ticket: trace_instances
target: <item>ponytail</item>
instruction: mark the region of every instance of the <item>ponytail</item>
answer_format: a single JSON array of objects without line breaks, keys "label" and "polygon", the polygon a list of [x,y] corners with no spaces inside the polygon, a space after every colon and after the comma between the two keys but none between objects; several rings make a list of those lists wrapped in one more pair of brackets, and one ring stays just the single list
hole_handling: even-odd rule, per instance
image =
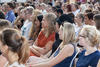
[{"label": "ponytail", "polygon": [[22,43],[21,47],[18,51],[18,55],[19,57],[18,62],[21,64],[25,64],[28,58],[29,58],[29,52],[30,54],[29,50],[30,52],[29,46],[27,40],[23,37],[21,37]]}]

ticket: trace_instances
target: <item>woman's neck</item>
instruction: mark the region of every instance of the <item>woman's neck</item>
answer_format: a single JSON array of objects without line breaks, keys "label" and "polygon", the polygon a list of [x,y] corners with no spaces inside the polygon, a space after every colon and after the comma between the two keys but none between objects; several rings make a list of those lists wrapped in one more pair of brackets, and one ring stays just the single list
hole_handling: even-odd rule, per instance
[{"label": "woman's neck", "polygon": [[18,62],[18,58],[19,60],[18,54],[11,51],[9,51],[8,54],[7,59],[9,63],[9,65],[13,64],[14,62]]},{"label": "woman's neck", "polygon": [[88,55],[96,51],[98,49],[95,47],[91,47],[89,46],[85,48],[86,50],[85,56],[86,55]]}]

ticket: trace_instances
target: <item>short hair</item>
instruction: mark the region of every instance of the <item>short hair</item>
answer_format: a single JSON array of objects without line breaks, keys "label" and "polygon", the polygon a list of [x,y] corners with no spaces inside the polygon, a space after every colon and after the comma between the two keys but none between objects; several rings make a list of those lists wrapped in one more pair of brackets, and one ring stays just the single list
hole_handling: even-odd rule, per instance
[{"label": "short hair", "polygon": [[92,10],[90,9],[86,9],[85,12],[86,13],[92,12]]},{"label": "short hair", "polygon": [[28,6],[27,8],[26,6],[26,11],[28,14],[32,14],[34,9],[32,6]]},{"label": "short hair", "polygon": [[74,22],[71,16],[67,14],[62,14],[59,18],[59,20],[63,23],[66,21],[71,23],[75,23]]},{"label": "short hair", "polygon": [[0,31],[6,28],[11,28],[11,24],[8,20],[2,19],[0,19]]},{"label": "short hair", "polygon": [[15,4],[14,4],[10,2],[8,2],[7,5],[9,5],[10,8],[14,9],[15,8]]},{"label": "short hair", "polygon": [[57,13],[59,13],[63,14],[63,10],[61,9],[57,9]]},{"label": "short hair", "polygon": [[99,32],[96,28],[95,26],[85,25],[80,32],[80,35],[84,36],[86,39],[87,37],[91,44],[92,45],[89,45],[93,47],[98,46],[100,40],[99,36],[100,38]]},{"label": "short hair", "polygon": [[0,19],[5,19],[5,15],[4,14],[1,10],[0,12]]},{"label": "short hair", "polygon": [[89,20],[93,20],[93,18],[94,14],[91,12],[88,13],[84,16],[87,16]]}]

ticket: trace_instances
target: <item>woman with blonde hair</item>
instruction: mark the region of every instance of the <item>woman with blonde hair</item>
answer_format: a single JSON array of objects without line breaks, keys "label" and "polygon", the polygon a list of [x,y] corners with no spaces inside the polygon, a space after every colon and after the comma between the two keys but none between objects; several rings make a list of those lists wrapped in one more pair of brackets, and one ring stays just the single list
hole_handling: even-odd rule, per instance
[{"label": "woman with blonde hair", "polygon": [[[33,64],[32,66],[32,64],[29,66],[36,67],[70,67],[71,66],[72,67],[73,66],[73,61],[72,60],[76,54],[75,45],[75,30],[73,25],[69,23],[64,23],[64,25],[60,27],[59,35],[61,40],[63,40],[59,47],[58,48],[55,52],[50,58],[46,59],[44,59],[44,61],[37,63]],[[72,62],[72,65],[69,64],[71,64]]]},{"label": "woman with blonde hair", "polygon": [[79,42],[82,47],[83,45],[84,50],[79,54],[79,58],[76,64],[76,67],[90,67],[88,66],[93,67],[97,67],[98,62],[100,58],[100,53],[97,48],[98,46],[100,41],[99,37],[100,37],[98,30],[97,31],[96,27],[88,25],[84,26],[80,32],[79,37]]},{"label": "woman with blonde hair", "polygon": [[22,35],[18,33],[20,32],[14,29],[9,29],[11,28],[3,30],[0,34],[0,49],[2,53],[3,56],[6,57],[6,58],[8,61],[6,65],[5,63],[5,67],[25,67],[25,65],[24,65],[29,57],[29,47],[27,43],[27,42],[24,37],[20,36]]},{"label": "woman with blonde hair", "polygon": [[[43,16],[42,16],[40,11],[36,9],[37,10],[34,10],[31,18],[32,22],[32,26],[30,31],[29,40],[32,40],[34,42],[38,36],[38,35],[41,30],[41,23]],[[41,15],[41,16],[40,17],[40,15]]]},{"label": "woman with blonde hair", "polygon": [[55,27],[56,15],[52,13],[47,13],[49,14],[44,15],[42,23],[42,29],[39,34],[38,37],[31,48],[31,50],[33,53],[34,54],[38,56],[44,55],[50,51],[52,47],[53,42],[54,44],[55,38]]}]

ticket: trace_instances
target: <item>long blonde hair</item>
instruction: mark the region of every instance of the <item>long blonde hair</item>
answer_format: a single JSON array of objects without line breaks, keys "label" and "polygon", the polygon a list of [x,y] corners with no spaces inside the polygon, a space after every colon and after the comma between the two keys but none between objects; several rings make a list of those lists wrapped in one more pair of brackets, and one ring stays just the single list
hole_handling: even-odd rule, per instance
[{"label": "long blonde hair", "polygon": [[67,22],[64,22],[63,26],[61,26],[61,29],[63,29],[63,45],[69,44],[70,43],[74,43],[75,41],[75,31],[74,27],[71,23]]},{"label": "long blonde hair", "polygon": [[[41,12],[37,9],[33,11],[34,17],[33,15],[32,26],[30,30],[29,38],[32,38],[35,42],[36,37],[37,39],[38,33],[36,32],[39,32],[35,30],[37,30],[36,27],[35,22],[37,18],[37,16],[41,14]],[[37,34],[34,34],[35,33]]]},{"label": "long blonde hair", "polygon": [[44,29],[45,33],[46,32],[45,36],[47,37],[54,32],[55,32],[55,28],[56,16],[54,13],[49,13],[45,15],[44,14],[44,18],[47,20],[48,24],[48,28]]}]

